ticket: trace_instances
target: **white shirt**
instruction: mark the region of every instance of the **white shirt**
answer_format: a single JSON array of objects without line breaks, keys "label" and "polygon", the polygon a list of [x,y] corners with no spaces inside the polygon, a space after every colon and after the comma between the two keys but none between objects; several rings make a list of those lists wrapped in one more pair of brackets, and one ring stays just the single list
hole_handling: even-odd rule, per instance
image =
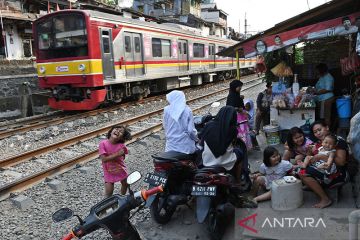
[{"label": "white shirt", "polygon": [[270,189],[272,181],[279,179],[285,176],[286,176],[287,172],[292,168],[292,164],[288,161],[284,160],[281,160],[281,162],[275,166],[271,167],[267,167],[263,162],[261,165],[259,171],[261,174],[265,175],[265,177],[266,189]]},{"label": "white shirt", "polygon": [[193,115],[190,108],[187,105],[184,110],[179,117],[178,121],[176,121],[171,117],[169,112],[169,108],[165,108],[164,110],[163,125],[165,132],[166,139],[166,143],[165,152],[171,151],[175,151],[183,153],[188,154],[194,153],[196,149],[195,144],[195,139],[197,139],[197,132],[194,125],[193,119]]},{"label": "white shirt", "polygon": [[211,166],[219,166],[223,167],[227,170],[231,170],[233,167],[237,159],[236,155],[233,151],[233,146],[230,144],[225,153],[217,158],[214,156],[211,150],[206,143],[205,141],[204,144],[204,149],[202,154],[203,164],[203,165],[208,167]]}]

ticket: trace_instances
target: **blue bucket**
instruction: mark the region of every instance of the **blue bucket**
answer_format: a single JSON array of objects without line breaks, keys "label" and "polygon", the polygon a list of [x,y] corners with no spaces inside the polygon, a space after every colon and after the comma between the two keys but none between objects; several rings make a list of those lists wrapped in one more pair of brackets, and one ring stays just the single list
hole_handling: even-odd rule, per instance
[{"label": "blue bucket", "polygon": [[336,102],[337,110],[339,118],[350,118],[351,116],[351,99],[349,98],[340,98],[336,100]]}]

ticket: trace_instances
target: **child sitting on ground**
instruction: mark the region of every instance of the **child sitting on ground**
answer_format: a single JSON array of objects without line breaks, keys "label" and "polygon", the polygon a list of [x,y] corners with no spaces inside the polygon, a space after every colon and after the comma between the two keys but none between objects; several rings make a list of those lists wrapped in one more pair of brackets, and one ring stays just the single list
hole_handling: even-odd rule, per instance
[{"label": "child sitting on ground", "polygon": [[[318,151],[317,155],[323,155],[327,156],[327,160],[326,161],[319,159],[317,161],[315,156],[307,156],[305,159],[304,163],[300,164],[299,164],[302,168],[306,168],[308,166],[314,168],[318,171],[324,173],[328,176],[329,175],[337,172],[336,166],[334,162],[335,155],[337,142],[337,139],[335,135],[327,135],[322,142],[322,146],[318,149]],[[324,179],[325,184],[326,183],[328,179]]]},{"label": "child sitting on ground", "polygon": [[[281,156],[276,148],[269,146],[265,148],[263,156],[263,162],[260,167],[259,173],[254,175],[254,182],[252,192],[256,197],[253,199],[258,202],[271,199],[271,185],[273,181],[281,178],[287,175],[287,172],[292,169],[292,165],[289,161],[281,160]],[[267,192],[257,196],[259,188],[260,187],[266,188]]]},{"label": "child sitting on ground", "polygon": [[304,160],[305,156],[311,155],[312,146],[313,142],[310,139],[306,138],[304,132],[298,127],[294,127],[292,128],[291,128],[287,136],[287,141],[285,145],[285,150],[283,158],[285,160],[289,160],[292,158],[296,159],[295,160],[295,164],[300,165],[301,165]]}]

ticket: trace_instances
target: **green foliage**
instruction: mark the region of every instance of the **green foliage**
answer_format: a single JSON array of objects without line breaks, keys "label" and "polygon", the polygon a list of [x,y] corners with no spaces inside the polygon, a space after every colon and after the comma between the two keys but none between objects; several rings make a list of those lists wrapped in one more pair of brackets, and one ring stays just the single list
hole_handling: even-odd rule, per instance
[{"label": "green foliage", "polygon": [[281,62],[282,61],[283,61],[288,65],[290,65],[291,62],[289,57],[287,53],[286,53],[284,49],[280,49],[280,50],[270,52],[265,54],[264,59],[265,57],[265,62],[267,70],[265,74],[265,77],[267,82],[271,82],[278,81],[278,77],[274,75],[271,71],[271,69]]},{"label": "green foliage", "polygon": [[300,48],[296,48],[295,51],[295,63],[296,65],[303,64],[304,64],[304,48],[302,47]]}]

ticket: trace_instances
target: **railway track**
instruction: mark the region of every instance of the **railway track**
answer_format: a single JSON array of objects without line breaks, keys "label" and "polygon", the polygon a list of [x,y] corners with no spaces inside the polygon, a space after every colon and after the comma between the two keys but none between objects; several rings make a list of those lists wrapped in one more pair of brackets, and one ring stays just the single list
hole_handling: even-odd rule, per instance
[{"label": "railway track", "polygon": [[[57,161],[50,163],[39,164],[40,170],[10,181],[0,186],[0,200],[7,198],[10,193],[20,191],[26,189],[48,177],[62,173],[72,168],[77,164],[86,162],[98,157],[98,153],[97,144],[100,140],[100,136],[105,134],[113,125],[123,124],[129,126],[133,133],[133,139],[128,144],[144,137],[152,134],[162,129],[162,116],[163,108],[138,116],[132,118],[117,122],[108,125],[92,131],[84,133],[78,136],[50,144],[34,150],[12,156],[6,159],[0,160],[0,167],[3,169],[13,168],[23,164],[35,164],[33,160],[37,160],[47,155],[54,154],[54,151],[61,154],[54,158],[62,159],[61,151],[73,152],[76,156],[64,161]],[[228,89],[226,88],[211,93],[207,95],[198,97],[188,100],[188,102],[194,113],[198,113],[215,101],[221,101],[226,99]],[[261,84],[262,80],[258,79],[245,84],[242,91],[244,92]],[[82,150],[75,150],[70,148],[76,145],[78,147],[83,145]],[[46,169],[40,169],[45,165],[49,165]],[[27,174],[29,172],[25,170]]]},{"label": "railway track", "polygon": [[[81,118],[86,118],[94,116],[108,112],[115,111],[121,108],[126,108],[133,105],[135,103],[133,102],[122,103],[122,104],[105,108],[97,109],[90,111],[79,113],[66,113],[59,111],[54,112],[54,114],[46,114],[39,116],[35,116],[27,118],[12,121],[11,123],[6,123],[0,124],[0,140],[11,136],[33,130],[39,129],[64,123],[68,121],[72,121]],[[136,102],[135,104],[140,104],[158,100],[161,99],[165,99],[164,95],[159,96],[155,96],[144,99]],[[253,79],[254,75],[250,75],[245,77],[244,78],[244,84],[250,83],[258,78]],[[190,91],[196,91],[200,89],[204,88],[204,86],[200,86],[185,91],[185,94]],[[218,83],[208,84],[207,83],[206,87],[210,87],[220,83],[216,82]]]}]

